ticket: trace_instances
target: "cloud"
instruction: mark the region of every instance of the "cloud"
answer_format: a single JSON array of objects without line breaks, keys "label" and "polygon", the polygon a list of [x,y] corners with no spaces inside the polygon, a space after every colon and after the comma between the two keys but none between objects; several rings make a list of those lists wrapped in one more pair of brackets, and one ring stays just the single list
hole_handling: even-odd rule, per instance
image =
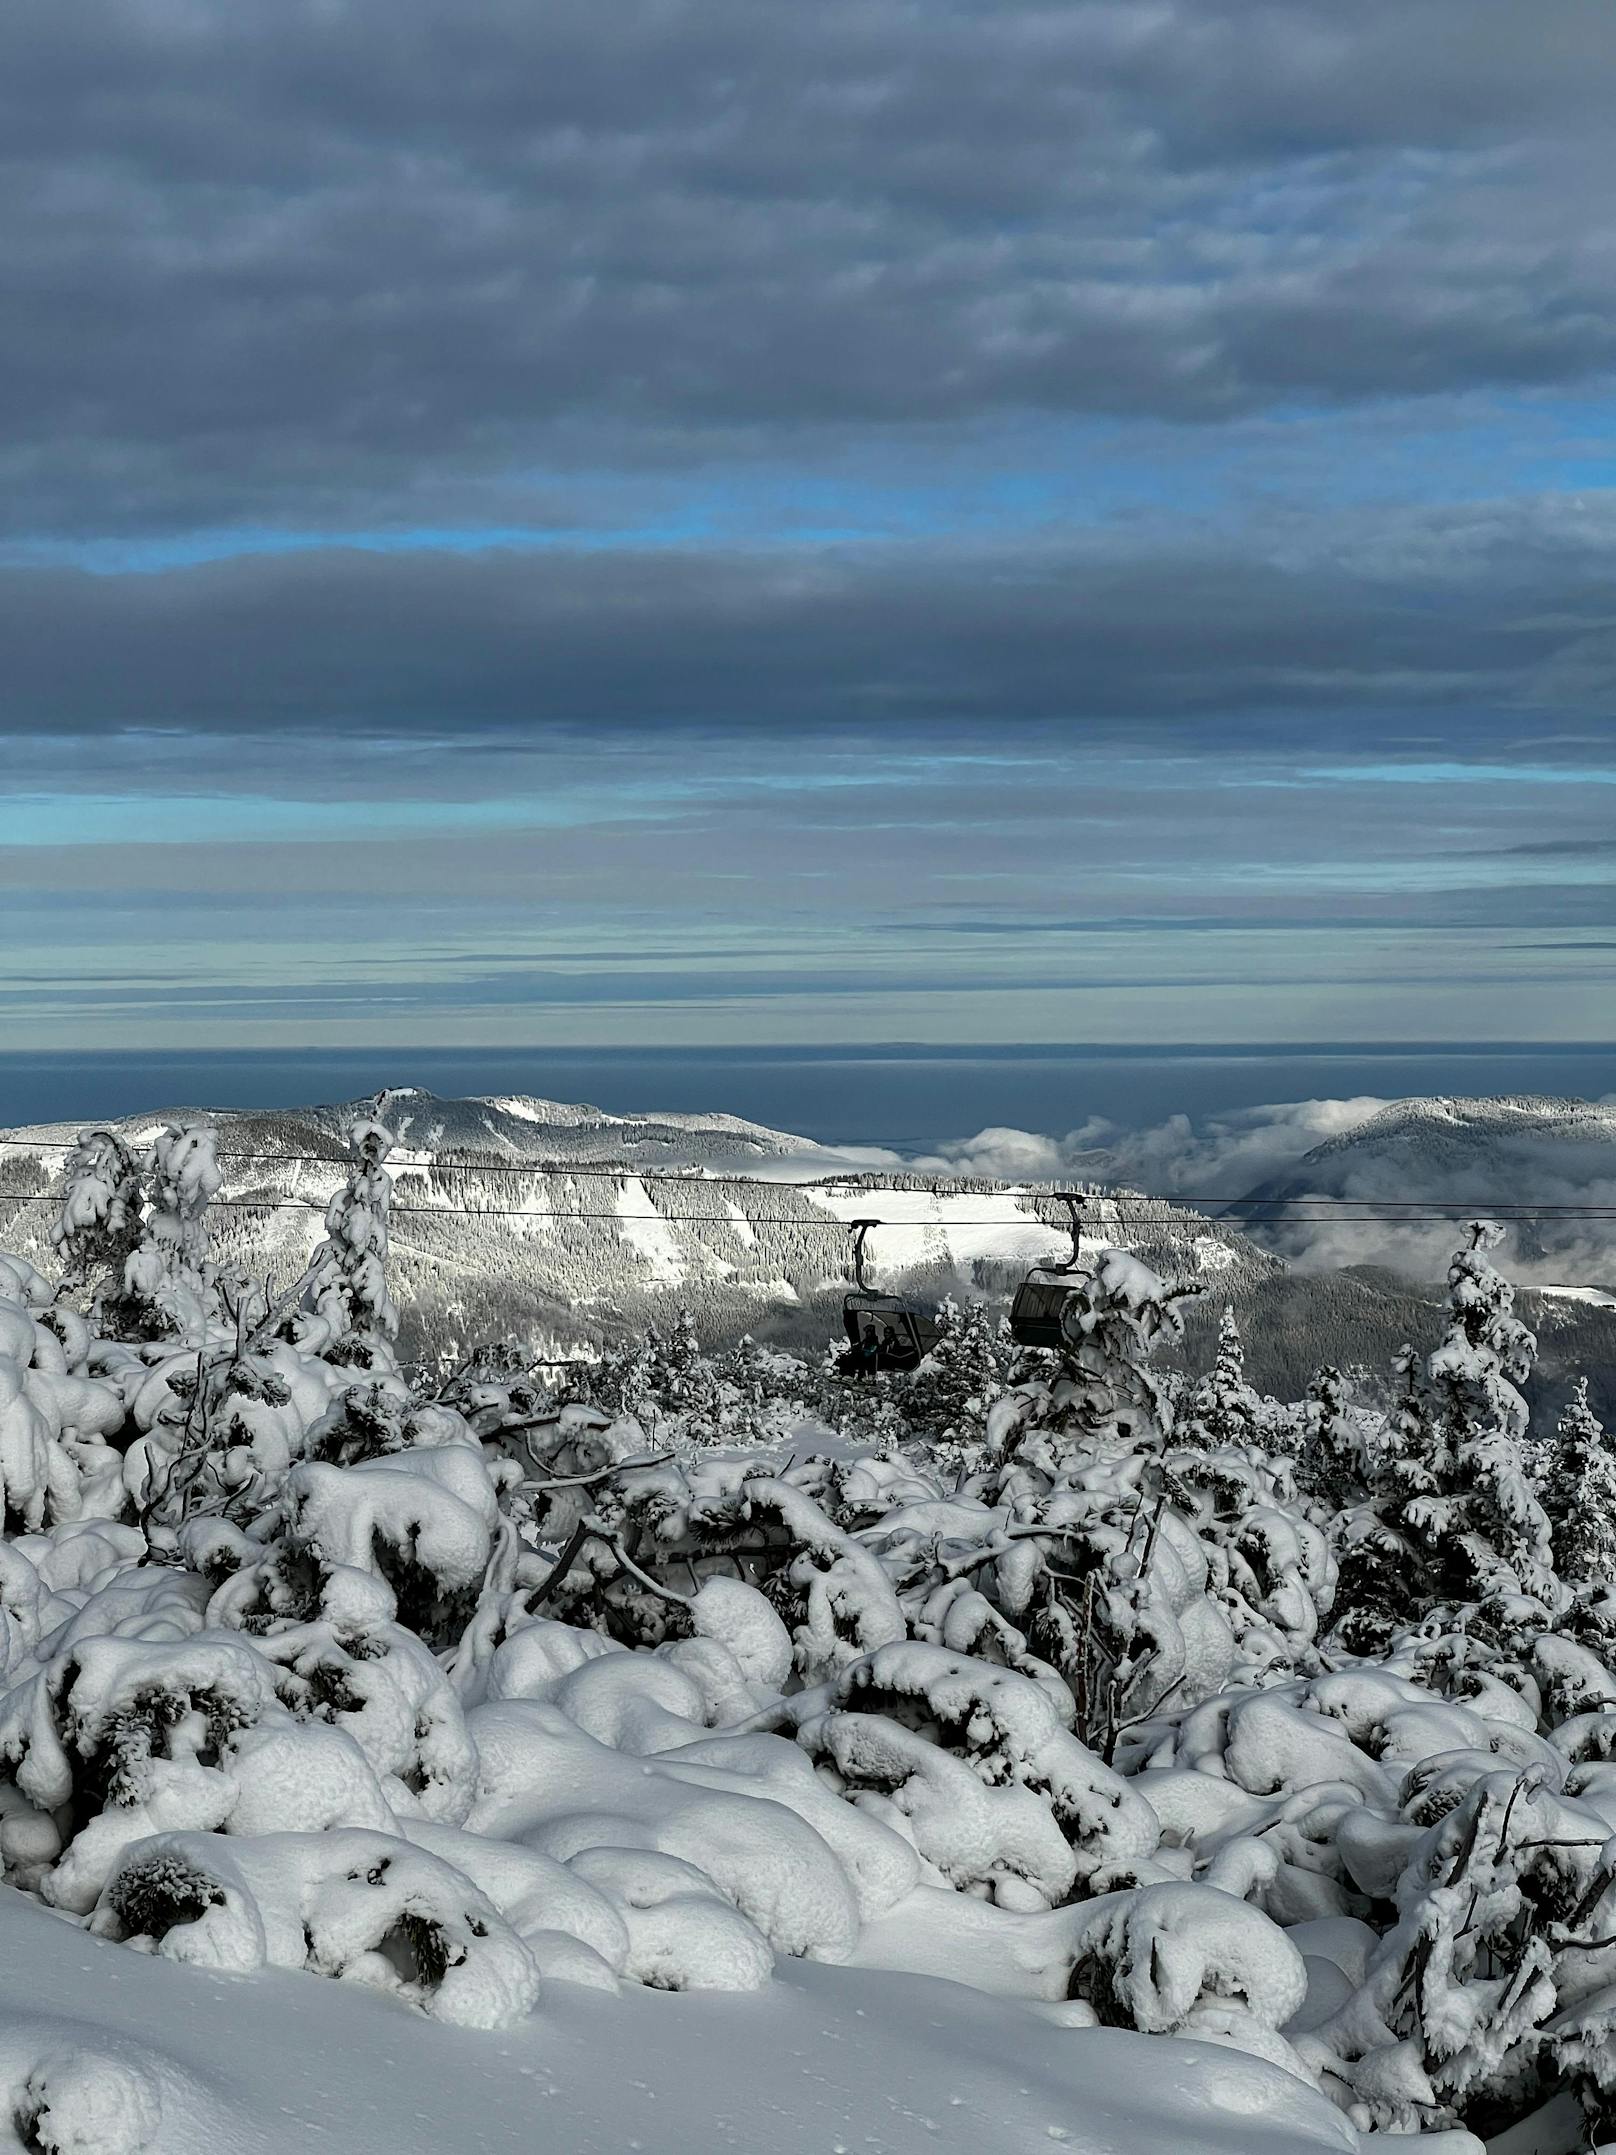
[{"label": "cloud", "polygon": [[823,1172],[822,1163],[1017,1182],[1069,1181],[1112,1185],[1190,1203],[1241,1196],[1270,1174],[1291,1166],[1317,1143],[1356,1126],[1388,1104],[1379,1098],[1284,1103],[1193,1118],[1183,1113],[1135,1130],[1098,1116],[1063,1137],[1010,1126],[987,1126],[973,1135],[922,1148],[846,1145],[824,1149],[781,1170],[797,1177]]},{"label": "cloud", "polygon": [[[1510,1184],[1501,1179],[1488,1201],[1477,1200],[1470,1212],[1442,1220],[1400,1221],[1387,1213],[1375,1219],[1317,1217],[1281,1227],[1258,1227],[1254,1238],[1299,1269],[1314,1272],[1362,1266],[1383,1267],[1415,1280],[1434,1282],[1444,1278],[1455,1251],[1467,1243],[1466,1220],[1510,1203]],[[1592,1287],[1608,1292],[1616,1290],[1616,1223],[1551,1222],[1541,1231],[1505,1218],[1504,1263],[1511,1278],[1523,1288]],[[1616,1190],[1615,1179],[1604,1186],[1604,1194],[1581,1192],[1565,1201],[1608,1204]]]},{"label": "cloud", "polygon": [[[1495,1208],[1538,1207],[1537,1217],[1508,1225],[1505,1248],[1510,1273],[1524,1286],[1616,1285],[1616,1098],[1602,1123],[1556,1125],[1552,1102],[1540,1103],[1540,1120],[1528,1105],[1520,1130],[1487,1131],[1458,1150],[1442,1143],[1334,1148],[1311,1172],[1300,1164],[1318,1146],[1349,1137],[1397,1103],[1376,1096],[1269,1104],[1193,1117],[1182,1113],[1134,1129],[1099,1117],[1063,1137],[999,1127],[919,1152],[861,1154],[861,1163],[1033,1182],[1062,1178],[1121,1186],[1219,1213],[1218,1200],[1234,1200],[1277,1182],[1299,1199],[1312,1192],[1340,1202],[1249,1221],[1245,1231],[1299,1268],[1315,1272],[1369,1264],[1429,1282],[1443,1278],[1470,1216]],[[1423,1203],[1452,1212],[1452,1218],[1399,1220],[1396,1208]],[[1610,1222],[1553,1216],[1555,1206],[1611,1211]]]},{"label": "cloud", "polygon": [[1322,1099],[1231,1110],[1198,1118],[1178,1113],[1157,1124],[1133,1128],[1096,1116],[1063,1137],[1000,1125],[923,1150],[862,1148],[856,1155],[861,1164],[903,1166],[915,1171],[1019,1181],[1067,1177],[1075,1182],[1117,1185],[1151,1195],[1211,1206],[1214,1200],[1238,1198],[1272,1174],[1293,1165],[1317,1144],[1360,1125],[1388,1103],[1368,1096],[1341,1100]]},{"label": "cloud", "polygon": [[[1087,1138],[1103,1144],[1101,1173],[1165,1196],[1232,1196],[1276,1185],[1296,1202],[1296,1210],[1251,1221],[1256,1238],[1305,1270],[1376,1264],[1425,1280],[1440,1279],[1465,1235],[1465,1220],[1497,1208],[1532,1208],[1533,1216],[1508,1225],[1506,1247],[1511,1272],[1525,1286],[1608,1283],[1616,1279],[1616,1115],[1560,1116],[1553,1101],[1522,1103],[1516,1113],[1456,1101],[1450,1123],[1430,1116],[1373,1143],[1365,1126],[1398,1103],[1364,1097],[1271,1105],[1194,1120],[1181,1114],[1153,1127],[1119,1131],[1102,1124],[1073,1134],[1062,1149],[1074,1159]],[[1363,1131],[1364,1143],[1333,1146],[1315,1162],[1304,1163],[1313,1148]],[[1399,1220],[1398,1211],[1423,1204],[1452,1217]],[[1603,1208],[1613,1215],[1608,1222],[1574,1216]],[[1334,1201],[1307,1208],[1309,1194]]]},{"label": "cloud", "polygon": [[1003,1126],[985,1128],[972,1137],[941,1145],[936,1151],[915,1156],[908,1164],[919,1170],[960,1175],[978,1175],[1003,1180],[1040,1180],[1065,1176],[1074,1166],[1074,1142]]},{"label": "cloud", "polygon": [[1517,844],[1503,849],[1509,855],[1552,859],[1597,858],[1616,856],[1616,836],[1591,838],[1565,838]]},{"label": "cloud", "polygon": [[1095,1163],[1090,1172],[1098,1179],[1115,1180],[1154,1194],[1203,1203],[1236,1199],[1298,1161],[1315,1146],[1361,1125],[1388,1104],[1381,1098],[1362,1096],[1346,1099],[1317,1099],[1234,1110],[1194,1120],[1181,1113],[1158,1124],[1130,1130],[1097,1118],[1065,1141],[1073,1159],[1089,1158]]},{"label": "cloud", "polygon": [[[1506,1224],[1510,1270],[1523,1285],[1608,1284],[1616,1280],[1616,1115],[1608,1114],[1587,1126],[1557,1123],[1553,1102],[1528,1103],[1519,1127],[1469,1128],[1468,1103],[1457,1102],[1454,1135],[1434,1134],[1345,1152],[1291,1176],[1290,1187],[1300,1196],[1315,1190],[1342,1201],[1337,1218],[1323,1205],[1260,1230],[1272,1247],[1309,1270],[1356,1264],[1387,1265],[1419,1277],[1440,1278],[1464,1237],[1465,1220],[1497,1208],[1528,1208],[1529,1214]],[[1396,1221],[1396,1209],[1425,1202],[1453,1214],[1448,1220]],[[1584,1216],[1604,1210],[1605,1221]]]},{"label": "cloud", "polygon": [[1608,232],[1616,58],[1602,9],[1573,0],[1471,0],[1458,37],[1449,0],[1070,0],[944,0],[920,19],[906,0],[695,0],[687,6],[580,0],[75,0],[15,25],[0,102],[7,149],[0,248],[9,332],[0,359],[0,495],[14,530],[96,531],[284,518],[421,522],[505,495],[512,473],[692,462],[723,443],[755,450],[794,432],[948,425],[1007,410],[1211,420],[1288,405],[1588,382],[1616,363]]},{"label": "cloud", "polygon": [[[710,0],[81,0],[18,11],[0,84],[0,610],[9,820],[0,881],[11,936],[75,995],[100,979],[104,952],[180,948],[197,988],[253,984],[233,944],[278,943],[264,977],[295,981],[303,946],[362,975],[435,934],[524,965],[618,948],[694,970],[746,939],[759,969],[849,967],[859,991],[805,1003],[799,1031],[877,1022],[916,1037],[1256,1038],[1329,1023],[1365,1037],[1468,1036],[1503,1009],[1522,1039],[1595,1030],[1602,982],[1590,957],[1523,964],[1505,930],[1609,928],[1604,796],[1561,783],[1553,807],[1475,766],[1592,776],[1608,764],[1616,678],[1608,583],[1616,513],[1601,422],[1616,352],[1610,236],[1616,49],[1597,3],[1470,0],[1461,37],[1443,0]],[[903,922],[946,898],[955,913],[923,960]],[[1094,928],[1026,955],[1044,904]],[[1121,922],[1137,923],[1138,958],[1095,950]]]},{"label": "cloud", "polygon": [[[0,634],[7,652],[7,720],[14,731],[146,727],[228,732],[435,730],[444,735],[672,725],[864,731],[878,759],[912,720],[989,735],[1076,720],[1117,740],[1138,720],[1242,720],[1248,746],[1318,710],[1364,714],[1326,760],[1335,766],[1372,743],[1419,755],[1418,714],[1429,713],[1456,762],[1520,731],[1545,704],[1564,654],[1606,610],[1616,496],[1603,506],[1541,501],[1271,518],[1261,530],[1160,526],[1136,532],[785,550],[371,552],[355,549],[244,557],[137,577],[40,568],[0,571]],[[1584,770],[1601,760],[1596,745],[1571,743],[1545,756]]]}]

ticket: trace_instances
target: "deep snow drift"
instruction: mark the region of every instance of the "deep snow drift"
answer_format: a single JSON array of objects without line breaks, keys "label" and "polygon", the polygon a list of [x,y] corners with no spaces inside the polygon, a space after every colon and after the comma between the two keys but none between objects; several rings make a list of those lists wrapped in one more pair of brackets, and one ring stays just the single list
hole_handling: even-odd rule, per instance
[{"label": "deep snow drift", "polygon": [[709,2155],[730,2148],[752,2155],[1045,2155],[1053,2147],[1085,2155],[1349,2155],[1359,2141],[1339,2112],[1285,2074],[1229,2051],[1109,2030],[1069,2031],[1013,2003],[985,2000],[957,1985],[786,1960],[762,1992],[673,1995],[628,1986],[614,1996],[555,1980],[526,2022],[494,2035],[438,2027],[362,1990],[276,1972],[223,1978],[131,1956],[67,1926],[14,1893],[0,1892],[0,2057],[7,2080],[97,2094],[106,2126],[67,2145],[88,2150],[141,2144],[121,2123],[145,2112],[164,2155],[303,2155],[313,2147],[354,2155],[530,2155],[537,2145],[577,2155]]}]

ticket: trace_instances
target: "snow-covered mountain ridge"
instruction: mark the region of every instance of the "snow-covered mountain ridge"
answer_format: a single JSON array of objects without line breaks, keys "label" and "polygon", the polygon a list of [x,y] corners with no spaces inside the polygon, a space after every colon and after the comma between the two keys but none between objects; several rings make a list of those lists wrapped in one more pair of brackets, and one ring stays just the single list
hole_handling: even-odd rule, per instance
[{"label": "snow-covered mountain ridge", "polygon": [[1395,1101],[1355,1127],[1314,1145],[1293,1168],[1250,1191],[1246,1201],[1309,1194],[1363,1197],[1367,1201],[1488,1199],[1526,1203],[1543,1194],[1531,1181],[1616,1181],[1616,1104],[1536,1096],[1494,1098],[1432,1098]]},{"label": "snow-covered mountain ridge", "polygon": [[[1260,1206],[1274,1228],[1262,1238],[1291,1257],[1315,1248],[1326,1262],[1345,1263],[1361,1256],[1398,1263],[1418,1277],[1439,1278],[1448,1231],[1431,1221],[1415,1221],[1391,1241],[1378,1223],[1425,1205],[1453,1212],[1526,1209],[1513,1230],[1512,1256],[1536,1284],[1606,1287],[1616,1280],[1616,1223],[1587,1216],[1616,1209],[1616,1101],[1594,1102],[1538,1096],[1412,1099],[1390,1104],[1358,1125],[1314,1146],[1292,1166],[1256,1185],[1226,1216],[1251,1221]],[[1356,1218],[1342,1229],[1303,1201],[1313,1197],[1349,1200]]]},{"label": "snow-covered mountain ridge", "polygon": [[[1026,1268],[1066,1248],[1063,1210],[1032,1189],[971,1178],[860,1170],[832,1150],[729,1114],[613,1116],[591,1107],[524,1098],[449,1100],[414,1089],[301,1111],[178,1111],[125,1117],[113,1127],[142,1139],[166,1121],[203,1121],[216,1127],[225,1180],[214,1224],[220,1258],[280,1277],[306,1263],[350,1124],[361,1114],[382,1117],[397,1136],[393,1256],[417,1348],[509,1331],[556,1355],[591,1350],[689,1308],[714,1342],[749,1332],[807,1347],[833,1331],[849,1273],[850,1221],[872,1214],[885,1222],[868,1248],[871,1277],[925,1294],[1007,1294]],[[1095,1232],[1235,1293],[1281,1269],[1237,1231],[1171,1204],[1096,1199]],[[5,1210],[4,1192],[34,1200],[53,1185],[61,1154],[0,1150],[0,1233],[25,1255],[44,1255],[50,1208],[34,1201]],[[69,1125],[36,1125],[4,1134],[20,1146],[68,1143],[77,1132]]]},{"label": "snow-covered mountain ridge", "polygon": [[[217,1126],[225,1181],[212,1226],[220,1258],[283,1279],[307,1263],[354,1117],[380,1114],[397,1135],[393,1262],[410,1354],[512,1334],[546,1355],[590,1354],[691,1309],[703,1340],[719,1347],[747,1333],[804,1353],[839,1328],[839,1305],[850,1271],[847,1221],[870,1214],[890,1223],[869,1239],[871,1278],[924,1296],[975,1295],[1003,1303],[1027,1266],[1064,1248],[1063,1212],[1027,1184],[865,1165],[803,1137],[723,1113],[626,1115],[524,1095],[454,1099],[404,1087],[362,1100],[283,1110],[175,1110],[127,1115],[115,1127],[141,1139],[170,1119]],[[1233,1304],[1248,1338],[1253,1380],[1283,1396],[1298,1393],[1319,1363],[1384,1371],[1401,1341],[1425,1328],[1456,1234],[1447,1223],[1405,1231],[1374,1225],[1250,1227],[1235,1215],[1213,1220],[1185,1204],[1121,1195],[1093,1203],[1094,1230],[1207,1289],[1188,1319],[1190,1359],[1203,1354],[1223,1303]],[[1405,1101],[1307,1155],[1298,1195],[1334,1172],[1356,1198],[1355,1158],[1385,1158],[1385,1187],[1407,1197],[1458,1191],[1466,1204],[1499,1203],[1515,1186],[1504,1169],[1485,1176],[1488,1133],[1519,1146],[1527,1132],[1616,1131],[1616,1110],[1569,1101]],[[1616,1388],[1616,1321],[1601,1255],[1564,1237],[1535,1274],[1523,1306],[1544,1340],[1539,1383],[1556,1399],[1572,1366],[1590,1370],[1599,1397]],[[0,1146],[0,1243],[45,1263],[53,1182],[62,1156]],[[78,1126],[59,1122],[4,1132],[14,1140],[69,1144]],[[1438,1145],[1463,1149],[1473,1172],[1443,1171]]]},{"label": "snow-covered mountain ridge", "polygon": [[1596,1102],[1543,1095],[1408,1098],[1390,1104],[1354,1128],[1322,1141],[1306,1155],[1306,1164],[1323,1164],[1339,1159],[1397,1156],[1424,1169],[1463,1170],[1489,1156],[1509,1156],[1514,1148],[1544,1145],[1573,1152],[1585,1147],[1616,1148],[1616,1102]]},{"label": "snow-covered mountain ridge", "polygon": [[[119,1117],[108,1126],[128,1135],[142,1135],[172,1120],[217,1126],[228,1149],[260,1155],[265,1161],[303,1152],[344,1154],[347,1130],[360,1112],[382,1120],[393,1131],[400,1154],[426,1160],[445,1154],[536,1163],[605,1161],[674,1168],[741,1161],[789,1160],[820,1153],[811,1141],[725,1113],[616,1115],[587,1103],[567,1103],[526,1095],[456,1098],[402,1086],[359,1100],[291,1109],[239,1110],[181,1107]],[[0,1134],[13,1140],[71,1143],[82,1124],[76,1122],[26,1124]]]}]

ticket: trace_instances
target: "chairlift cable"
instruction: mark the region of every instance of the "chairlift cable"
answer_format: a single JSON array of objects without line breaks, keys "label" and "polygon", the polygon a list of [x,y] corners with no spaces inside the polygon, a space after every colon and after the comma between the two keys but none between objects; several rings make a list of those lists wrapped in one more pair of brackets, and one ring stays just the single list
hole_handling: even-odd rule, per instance
[{"label": "chairlift cable", "polygon": [[[607,1221],[656,1223],[673,1226],[708,1224],[735,1227],[734,1214],[683,1214],[652,1211],[589,1210],[398,1204],[389,1206],[390,1217]],[[1499,1208],[1470,1206],[1461,1215],[1434,1212],[1387,1217],[1378,1213],[1336,1214],[1294,1224],[1369,1224],[1385,1227],[1417,1225],[1462,1226],[1465,1218],[1480,1216],[1518,1225],[1539,1217],[1563,1217],[1534,1211],[1506,1214]],[[935,1219],[872,1219],[871,1225],[886,1231],[944,1231],[955,1228],[1035,1228],[1058,1234],[1064,1231],[1030,1212],[1018,1218],[952,1215]],[[1240,1232],[1252,1225],[1283,1226],[1285,1219],[1251,1222],[1208,1218],[1192,1221],[1109,1210],[1093,1223],[1098,1229],[1124,1228]],[[264,1213],[297,1209],[324,1215],[330,1202],[271,1194],[258,1198],[212,1199],[207,1210]],[[768,1227],[803,1227],[845,1234],[848,1223],[829,1211],[816,1214],[764,1216],[756,1223]],[[0,1205],[61,1205],[60,1193],[0,1191]],[[1616,1209],[1584,1209],[1572,1218],[1616,1223]],[[1036,1201],[1044,1193],[1025,1193]]]}]

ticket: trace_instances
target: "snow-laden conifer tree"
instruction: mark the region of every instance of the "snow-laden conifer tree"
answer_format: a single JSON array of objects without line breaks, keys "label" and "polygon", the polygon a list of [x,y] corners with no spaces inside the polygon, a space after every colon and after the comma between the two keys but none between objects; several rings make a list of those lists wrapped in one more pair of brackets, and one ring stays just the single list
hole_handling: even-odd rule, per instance
[{"label": "snow-laden conifer tree", "polygon": [[199,1344],[216,1312],[215,1280],[208,1262],[206,1212],[222,1181],[212,1127],[167,1125],[140,1155],[112,1131],[100,1130],[84,1135],[68,1161],[62,1207],[52,1237],[69,1264],[69,1283],[104,1275],[93,1300],[98,1322],[116,1338],[152,1341],[171,1334]]},{"label": "snow-laden conifer tree", "polygon": [[396,1334],[399,1318],[388,1287],[387,1267],[392,1179],[384,1165],[393,1145],[392,1133],[376,1121],[359,1121],[350,1132],[351,1167],[343,1187],[332,1197],[325,1216],[326,1238],[314,1252],[301,1295],[300,1339],[329,1359],[362,1367],[385,1366],[391,1359],[387,1344]]},{"label": "snow-laden conifer tree", "polygon": [[1221,1316],[1217,1354],[1213,1368],[1194,1388],[1179,1419],[1179,1441],[1217,1446],[1241,1446],[1259,1442],[1260,1399],[1244,1376],[1244,1349],[1233,1308],[1226,1304]]},{"label": "snow-laden conifer tree", "polygon": [[704,1357],[692,1314],[687,1308],[679,1309],[672,1331],[660,1338],[649,1376],[649,1388],[665,1411],[698,1420],[715,1412],[717,1380],[711,1363]]},{"label": "snow-laden conifer tree", "polygon": [[1533,1490],[1522,1446],[1530,1415],[1521,1392],[1535,1353],[1535,1339],[1513,1312],[1513,1290],[1485,1255],[1502,1237],[1494,1223],[1474,1222],[1471,1244],[1456,1253],[1449,1270],[1450,1317],[1443,1339],[1428,1358],[1423,1382],[1410,1349],[1398,1357],[1399,1397],[1388,1422],[1372,1506],[1340,1520],[1344,1634],[1359,1651],[1436,1608],[1480,1610],[1483,1627],[1506,1637],[1546,1627],[1565,1599],[1554,1569],[1550,1524]]},{"label": "snow-laden conifer tree", "polygon": [[768,1419],[781,1416],[794,1421],[806,1414],[805,1402],[810,1386],[810,1371],[798,1357],[764,1344],[748,1333],[722,1359],[719,1366],[723,1386],[734,1402],[735,1412],[756,1427]]},{"label": "snow-laden conifer tree", "polygon": [[648,1413],[652,1405],[653,1374],[662,1350],[661,1334],[655,1324],[648,1324],[641,1336],[605,1355],[593,1383],[593,1393],[605,1410],[623,1417]]},{"label": "snow-laden conifer tree", "polygon": [[1339,1628],[1342,1639],[1354,1652],[1378,1651],[1395,1631],[1413,1622],[1437,1598],[1425,1538],[1414,1522],[1439,1501],[1452,1475],[1453,1461],[1443,1420],[1433,1411],[1419,1354],[1406,1342],[1394,1361],[1395,1396],[1372,1469],[1368,1501],[1338,1512],[1333,1529],[1340,1567]]},{"label": "snow-laden conifer tree", "polygon": [[924,1437],[944,1464],[968,1470],[984,1463],[988,1411],[1007,1389],[1014,1351],[1006,1322],[979,1299],[960,1303],[950,1299],[942,1304],[940,1334],[921,1366],[908,1381],[900,1397],[916,1435]]},{"label": "snow-laden conifer tree", "polygon": [[703,1353],[691,1311],[681,1307],[671,1330],[665,1333],[650,1325],[639,1347],[620,1367],[622,1411],[653,1414],[659,1426],[668,1425],[667,1434],[697,1443],[713,1442],[725,1434],[728,1420],[725,1388],[716,1364]]},{"label": "snow-laden conifer tree", "polygon": [[1326,1365],[1315,1374],[1297,1420],[1298,1436],[1296,1471],[1299,1487],[1316,1502],[1325,1519],[1364,1502],[1368,1495],[1371,1466],[1365,1439],[1366,1416],[1349,1405],[1345,1378],[1340,1370]]},{"label": "snow-laden conifer tree", "polygon": [[1465,1599],[1537,1605],[1540,1622],[1557,1608],[1562,1594],[1554,1572],[1550,1525],[1532,1489],[1522,1448],[1530,1413],[1519,1387],[1528,1378],[1536,1353],[1536,1338],[1513,1312],[1513,1288],[1485,1255],[1502,1241],[1503,1229],[1493,1221],[1472,1222],[1470,1247],[1457,1251],[1449,1269],[1450,1323],[1428,1366],[1430,1381],[1446,1408],[1454,1455],[1449,1516],[1432,1518],[1446,1557],[1447,1585]]},{"label": "snow-laden conifer tree", "polygon": [[1109,1446],[1147,1449],[1171,1435],[1175,1417],[1171,1382],[1150,1363],[1157,1346],[1183,1337],[1182,1305],[1204,1291],[1199,1283],[1165,1280],[1129,1251],[1111,1248],[1098,1252],[1091,1270],[1075,1274],[1060,1317],[1065,1340],[1058,1374],[1050,1388],[1048,1426],[1062,1425],[1080,1438],[1097,1439]]},{"label": "snow-laden conifer tree", "polygon": [[153,1141],[152,1154],[150,1237],[167,1254],[169,1274],[200,1280],[205,1270],[208,1250],[205,1212],[223,1181],[216,1157],[216,1133],[211,1127],[168,1125]]},{"label": "snow-laden conifer tree", "polygon": [[1580,1380],[1559,1419],[1539,1496],[1550,1521],[1555,1568],[1568,1588],[1616,1586],[1616,1450],[1590,1404],[1586,1378]]}]

